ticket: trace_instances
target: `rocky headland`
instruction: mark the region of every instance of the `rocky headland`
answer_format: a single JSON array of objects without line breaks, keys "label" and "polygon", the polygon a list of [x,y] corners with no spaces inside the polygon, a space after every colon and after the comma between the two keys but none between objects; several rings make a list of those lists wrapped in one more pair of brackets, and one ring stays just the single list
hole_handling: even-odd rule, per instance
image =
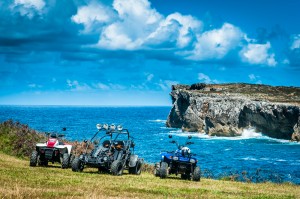
[{"label": "rocky headland", "polygon": [[256,131],[273,138],[286,139],[291,139],[296,141],[300,141],[300,87],[292,87],[274,86],[251,84],[243,84],[239,83],[233,84],[209,84],[200,83],[191,85],[173,85],[171,94],[173,106],[169,114],[166,124],[168,127],[181,128],[185,131],[205,133],[212,136],[240,136],[245,128],[256,128]]}]

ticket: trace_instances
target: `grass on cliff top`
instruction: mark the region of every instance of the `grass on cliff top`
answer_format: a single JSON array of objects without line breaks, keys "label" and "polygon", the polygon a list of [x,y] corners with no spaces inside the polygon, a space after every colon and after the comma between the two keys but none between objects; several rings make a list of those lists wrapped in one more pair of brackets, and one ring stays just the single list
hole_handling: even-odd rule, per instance
[{"label": "grass on cliff top", "polygon": [[230,84],[205,84],[205,89],[195,90],[192,91],[194,92],[207,93],[211,93],[222,94],[227,93],[236,94],[248,97],[254,100],[266,100],[272,102],[291,103],[296,105],[300,105],[300,87],[273,86],[260,84],[233,83],[228,83]]},{"label": "grass on cliff top", "polygon": [[122,176],[114,176],[107,174],[99,174],[96,169],[86,169],[81,173],[72,172],[71,169],[61,169],[60,165],[56,165],[47,167],[29,167],[29,161],[19,159],[15,157],[4,154],[0,152],[0,179],[1,183],[0,190],[0,198],[51,198],[55,197],[62,198],[300,198],[300,191],[299,186],[288,184],[281,184],[265,183],[257,184],[204,179],[199,182],[185,181],[177,177],[162,179],[155,177],[149,173],[143,173],[139,176],[134,175],[130,175],[126,173]]}]

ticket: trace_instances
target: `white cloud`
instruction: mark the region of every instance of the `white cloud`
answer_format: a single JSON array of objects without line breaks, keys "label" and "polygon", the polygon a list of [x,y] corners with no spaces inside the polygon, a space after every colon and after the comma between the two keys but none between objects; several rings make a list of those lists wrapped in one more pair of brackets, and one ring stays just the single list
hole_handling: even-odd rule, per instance
[{"label": "white cloud", "polygon": [[[72,20],[76,23],[84,25],[84,34],[99,34],[99,42],[89,47],[112,50],[126,50],[130,51],[139,50],[161,50],[187,60],[198,61],[216,61],[225,59],[238,58],[247,63],[274,66],[278,65],[274,53],[270,53],[271,49],[271,44],[256,44],[256,40],[248,37],[240,28],[229,23],[225,23],[219,28],[203,32],[203,22],[190,15],[183,15],[180,13],[173,13],[167,16],[163,16],[158,11],[151,7],[151,3],[147,0],[114,0],[111,5],[105,5],[93,0],[87,5],[79,7],[76,15],[72,16]],[[298,40],[295,41],[292,47],[298,46]]]},{"label": "white cloud", "polygon": [[299,34],[295,36],[294,36],[291,47],[289,48],[292,50],[299,48],[300,48],[300,34]]},{"label": "white cloud", "polygon": [[85,83],[81,84],[76,80],[71,81],[71,80],[68,79],[67,81],[67,85],[70,87],[71,91],[82,91],[91,90],[91,87],[89,86]]},{"label": "white cloud", "polygon": [[243,61],[252,64],[258,64],[262,65],[264,64],[270,66],[275,66],[277,65],[277,61],[275,59],[275,54],[269,52],[271,48],[271,46],[270,42],[265,43],[267,44],[253,44],[251,43],[246,46],[241,50],[240,55]]},{"label": "white cloud", "polygon": [[102,83],[98,83],[94,85],[94,87],[99,89],[102,90],[109,90],[110,89],[108,85]]},{"label": "white cloud", "polygon": [[173,40],[178,48],[183,48],[189,45],[194,37],[196,32],[200,32],[201,31],[203,26],[202,22],[189,15],[184,16],[179,13],[175,13],[168,15],[165,19],[161,21],[158,28],[152,33],[147,38],[148,42],[150,41],[158,43],[163,43],[167,41]]},{"label": "white cloud", "polygon": [[253,74],[249,74],[248,76],[251,81],[256,79],[256,76]]},{"label": "white cloud", "polygon": [[76,23],[80,24],[84,24],[85,29],[84,30],[85,33],[88,33],[98,28],[101,28],[105,22],[106,23],[112,21],[114,17],[114,14],[111,8],[95,1],[92,1],[89,5],[85,6],[79,7],[76,15],[73,15],[71,19]]},{"label": "white cloud", "polygon": [[207,75],[203,73],[199,73],[198,76],[198,78],[199,80],[204,82],[205,83],[210,84],[215,83],[219,83],[219,81],[214,79],[213,81],[208,75]]},{"label": "white cloud", "polygon": [[40,85],[32,83],[33,84],[28,84],[28,87],[31,88],[42,88],[42,85]]},{"label": "white cloud", "polygon": [[98,46],[102,48],[115,49],[124,49],[128,50],[137,49],[141,47],[145,38],[150,34],[157,28],[162,17],[156,10],[151,8],[150,3],[146,0],[126,0],[128,1],[120,0],[114,0],[113,4],[113,8],[117,11],[119,19],[109,25],[105,27],[101,34],[99,39]]},{"label": "white cloud", "polygon": [[176,81],[166,80],[160,80],[158,84],[159,87],[163,90],[171,90],[171,86],[174,85],[178,84],[180,83]]},{"label": "white cloud", "polygon": [[41,14],[42,13],[42,9],[44,8],[46,4],[44,1],[45,0],[14,0],[14,2],[11,6],[11,9],[17,9],[18,12],[23,16],[27,16],[28,18],[32,18],[37,12],[37,14]]},{"label": "white cloud", "polygon": [[99,82],[100,83],[92,84],[92,88],[94,89],[107,90],[122,90],[126,89],[126,87],[119,84],[114,84],[112,83],[106,84]]},{"label": "white cloud", "polygon": [[148,74],[147,77],[147,81],[151,81],[153,79],[154,75],[152,74]]},{"label": "white cloud", "polygon": [[244,36],[244,34],[239,28],[234,26],[234,25],[228,23],[224,23],[222,27],[220,29],[216,29],[199,34],[197,37],[197,42],[193,51],[192,51],[190,56],[188,56],[188,59],[195,60],[220,59],[227,55],[229,51],[235,49],[238,45],[239,47],[240,43]]}]

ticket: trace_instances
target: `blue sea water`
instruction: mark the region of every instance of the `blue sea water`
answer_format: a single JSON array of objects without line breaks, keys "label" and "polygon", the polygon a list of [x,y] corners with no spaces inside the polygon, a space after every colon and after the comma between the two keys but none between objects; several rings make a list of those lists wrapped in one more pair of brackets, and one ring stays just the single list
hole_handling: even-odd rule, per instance
[{"label": "blue sea water", "polygon": [[27,124],[32,128],[44,132],[59,132],[62,127],[67,127],[66,139],[81,141],[85,139],[90,139],[97,130],[96,123],[121,124],[124,128],[128,128],[135,140],[136,145],[135,152],[148,163],[154,163],[160,160],[160,151],[167,150],[175,150],[176,147],[169,142],[168,134],[172,134],[174,139],[182,143],[186,141],[188,135],[193,135],[192,139],[195,144],[190,146],[193,153],[196,153],[202,171],[202,175],[206,177],[219,178],[230,175],[237,175],[239,180],[245,180],[249,179],[254,182],[259,182],[267,180],[278,182],[290,181],[296,184],[300,184],[300,144],[290,142],[285,140],[273,139],[256,132],[252,129],[245,130],[242,136],[233,138],[217,137],[211,137],[197,133],[189,133],[183,132],[179,129],[169,128],[165,126],[166,119],[171,107],[98,107],[56,106],[0,106],[0,122],[10,119]]}]

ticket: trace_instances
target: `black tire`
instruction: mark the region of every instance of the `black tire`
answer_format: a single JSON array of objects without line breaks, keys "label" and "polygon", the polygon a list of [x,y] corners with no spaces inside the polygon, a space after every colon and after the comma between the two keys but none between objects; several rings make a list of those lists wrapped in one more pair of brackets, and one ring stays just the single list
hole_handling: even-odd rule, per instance
[{"label": "black tire", "polygon": [[160,178],[166,178],[168,175],[168,164],[166,162],[162,162],[161,164],[160,171]]},{"label": "black tire", "polygon": [[74,162],[75,156],[76,155],[71,154],[70,157],[69,163],[69,167],[73,166],[72,165],[73,160]]},{"label": "black tire", "polygon": [[62,169],[65,169],[69,167],[70,157],[68,153],[64,153],[63,156],[62,160],[62,164],[60,165],[62,165]]},{"label": "black tire", "polygon": [[156,163],[154,167],[154,169],[153,173],[155,177],[159,177],[160,175],[160,163]]},{"label": "black tire", "polygon": [[142,162],[140,159],[138,159],[135,167],[129,167],[129,174],[131,174],[140,175],[141,173],[143,163]]},{"label": "black tire", "polygon": [[77,172],[82,172],[84,167],[84,166],[81,160],[77,157],[73,160],[72,165],[72,171]]},{"label": "black tire", "polygon": [[192,180],[195,181],[200,181],[201,175],[201,171],[199,166],[196,166],[194,169],[193,175],[192,176]]},{"label": "black tire", "polygon": [[30,158],[30,166],[35,167],[37,165],[38,157],[39,156],[37,151],[33,151]]},{"label": "black tire", "polygon": [[121,161],[120,160],[117,160],[113,161],[113,162],[111,166],[111,171],[112,175],[122,175],[123,173],[123,165]]}]

